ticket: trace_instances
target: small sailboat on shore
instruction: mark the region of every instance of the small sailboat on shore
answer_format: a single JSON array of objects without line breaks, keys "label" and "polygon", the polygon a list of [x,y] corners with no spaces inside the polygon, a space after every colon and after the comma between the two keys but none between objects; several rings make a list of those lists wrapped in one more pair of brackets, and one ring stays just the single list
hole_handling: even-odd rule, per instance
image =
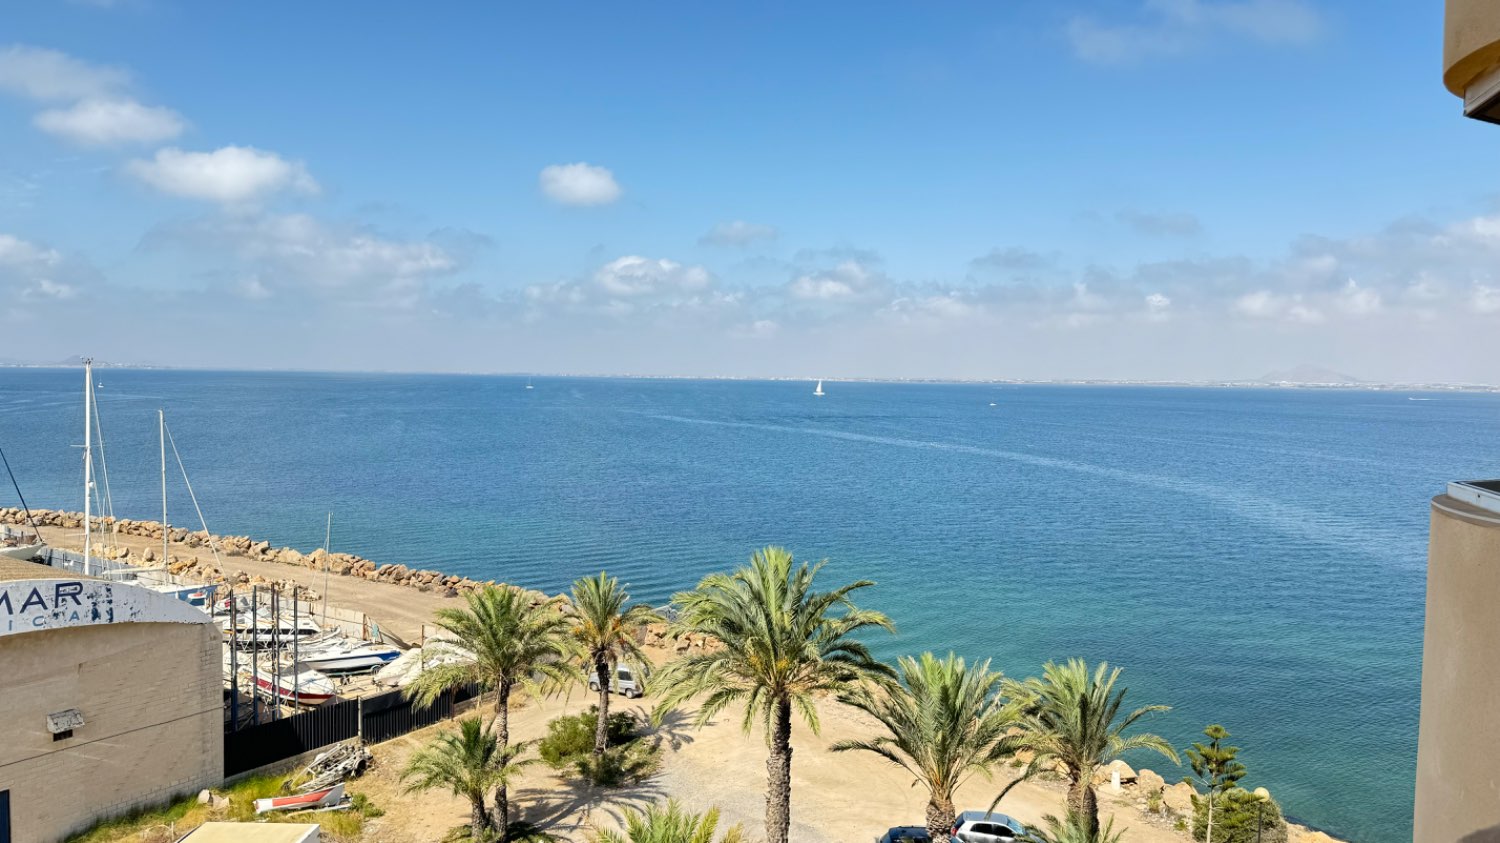
[{"label": "small sailboat on shore", "polygon": [[823,383],[822,379],[818,379],[814,394],[813,392],[814,396],[820,397],[825,395],[823,388]]},{"label": "small sailboat on shore", "polygon": [[0,526],[0,558],[6,558],[28,561],[38,558],[47,547],[40,537],[40,532],[32,516],[3,452],[0,450],[0,461],[2,461],[31,527],[31,532]]}]

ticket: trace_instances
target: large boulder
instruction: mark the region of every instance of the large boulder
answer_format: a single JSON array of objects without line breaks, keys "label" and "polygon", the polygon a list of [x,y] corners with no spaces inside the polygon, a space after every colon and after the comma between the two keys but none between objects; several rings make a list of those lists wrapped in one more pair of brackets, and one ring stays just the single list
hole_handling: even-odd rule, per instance
[{"label": "large boulder", "polygon": [[1164,778],[1150,769],[1144,768],[1138,771],[1136,783],[1138,788],[1142,794],[1149,794],[1162,791],[1167,787]]},{"label": "large boulder", "polygon": [[1117,773],[1121,785],[1133,783],[1137,780],[1137,774],[1126,762],[1116,759],[1109,764],[1099,767],[1094,773],[1094,782],[1096,786],[1112,784]]},{"label": "large boulder", "polygon": [[1163,804],[1170,810],[1181,815],[1191,815],[1192,809],[1192,799],[1196,794],[1195,789],[1189,784],[1185,782],[1180,782],[1164,789]]}]

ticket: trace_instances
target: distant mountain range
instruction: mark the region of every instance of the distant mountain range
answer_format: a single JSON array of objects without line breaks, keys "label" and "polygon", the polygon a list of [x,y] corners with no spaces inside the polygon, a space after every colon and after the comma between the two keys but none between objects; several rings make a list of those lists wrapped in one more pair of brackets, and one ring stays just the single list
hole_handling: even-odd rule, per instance
[{"label": "distant mountain range", "polygon": [[1270,372],[1258,379],[1265,383],[1322,384],[1359,384],[1361,380],[1353,376],[1309,364],[1301,364],[1289,369]]},{"label": "distant mountain range", "polygon": [[[74,368],[83,366],[84,357],[80,356],[74,356],[58,361],[45,362],[39,361],[22,361],[10,359],[0,359],[0,367],[55,368]],[[92,365],[97,369],[112,368],[164,368],[147,364],[131,364],[111,362],[95,358]]]}]

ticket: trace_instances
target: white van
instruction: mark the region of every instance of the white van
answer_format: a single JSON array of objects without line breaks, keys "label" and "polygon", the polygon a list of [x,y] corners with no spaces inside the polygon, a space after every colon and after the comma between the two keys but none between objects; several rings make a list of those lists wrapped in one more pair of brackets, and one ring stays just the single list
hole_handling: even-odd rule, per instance
[{"label": "white van", "polygon": [[[642,696],[644,689],[644,683],[640,681],[629,667],[621,665],[616,668],[610,690],[615,693],[619,693],[629,699],[634,699]],[[600,689],[597,675],[591,675],[589,686],[591,690],[596,692]]]}]

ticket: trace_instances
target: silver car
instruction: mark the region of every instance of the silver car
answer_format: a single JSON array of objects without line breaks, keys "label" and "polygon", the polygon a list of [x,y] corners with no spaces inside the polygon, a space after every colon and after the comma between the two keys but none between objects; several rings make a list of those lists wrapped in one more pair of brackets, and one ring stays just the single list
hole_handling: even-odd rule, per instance
[{"label": "silver car", "polygon": [[958,814],[953,831],[953,840],[965,843],[1012,843],[1025,834],[1027,830],[1020,822],[1005,814],[980,811],[966,811]]}]

